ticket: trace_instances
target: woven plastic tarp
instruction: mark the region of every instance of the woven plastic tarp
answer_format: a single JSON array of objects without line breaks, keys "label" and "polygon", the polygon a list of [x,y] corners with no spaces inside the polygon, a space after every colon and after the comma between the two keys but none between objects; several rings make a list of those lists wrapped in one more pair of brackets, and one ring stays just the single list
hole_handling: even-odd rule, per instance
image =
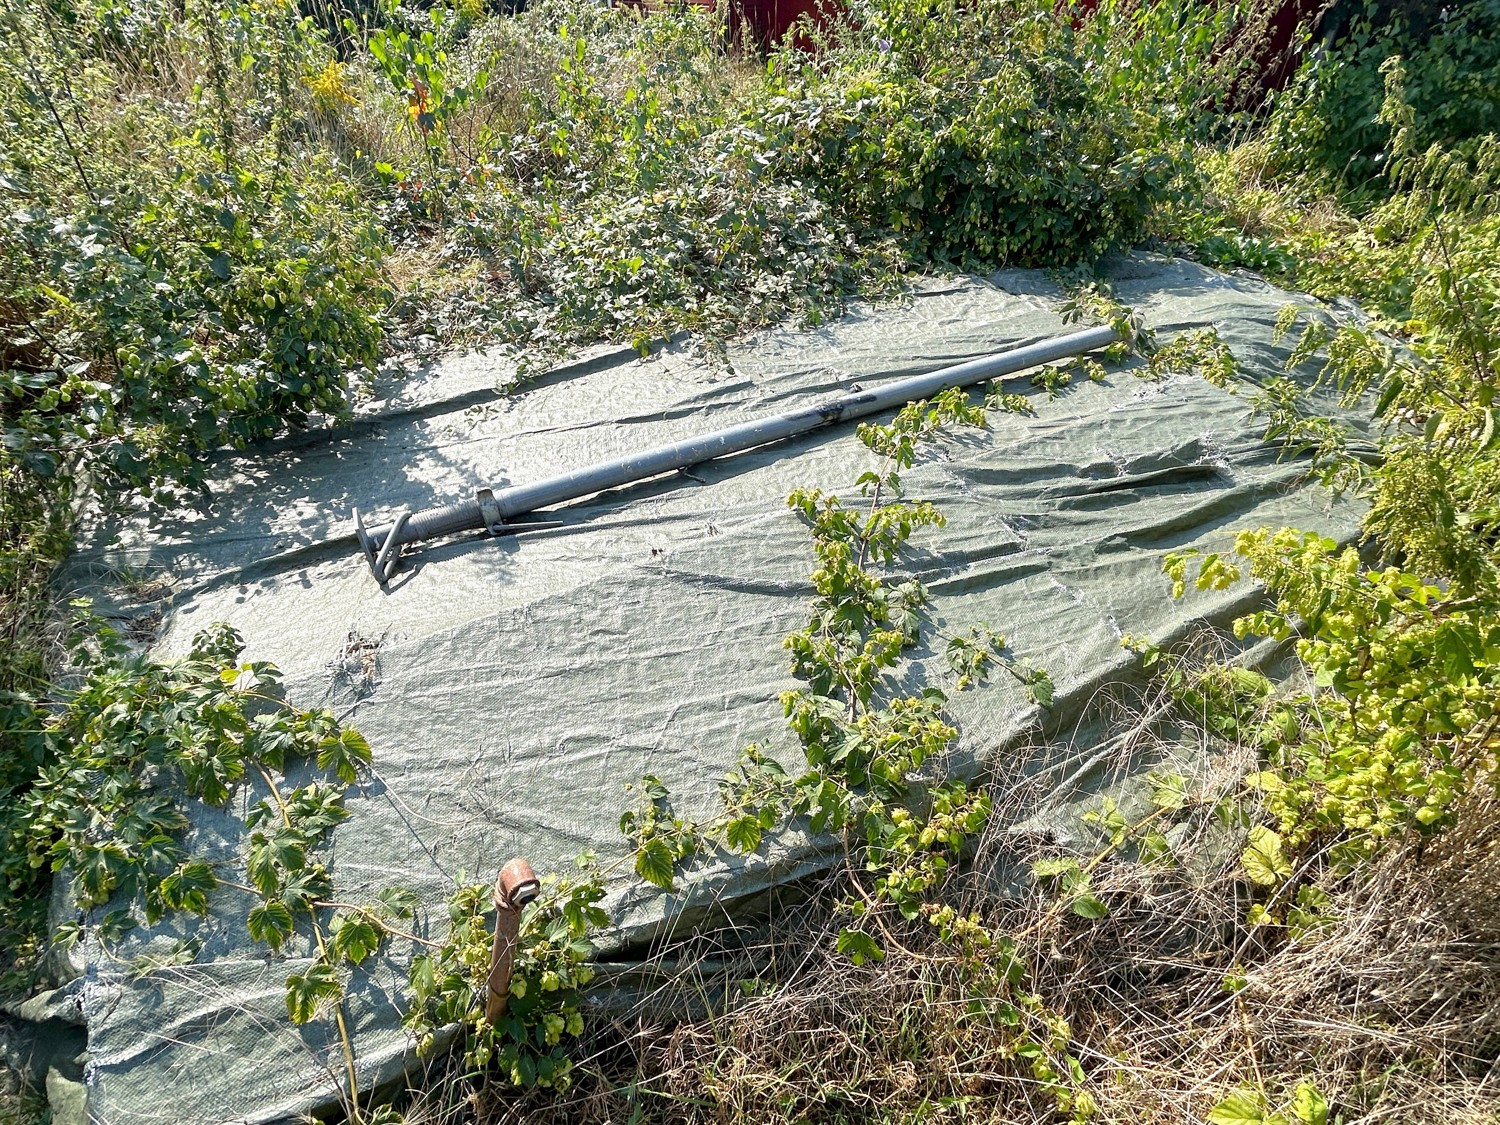
[{"label": "woven plastic tarp", "polygon": [[[72,564],[72,578],[122,614],[138,609],[109,577],[118,570],[171,583],[159,653],[181,653],[200,627],[228,620],[246,637],[248,658],[280,664],[294,702],[332,706],[370,740],[376,763],[347,798],[352,816],[333,833],[330,868],[340,899],[357,902],[394,883],[417,891],[434,937],[447,925],[443,904],[460,878],[488,880],[512,854],[558,871],[586,848],[608,863],[627,848],[617,828],[628,782],[657,774],[686,814],[711,812],[719,780],[749,741],[768,740],[784,762],[798,764],[776,697],[793,684],[780,640],[807,616],[810,539],[784,498],[800,485],[851,495],[872,460],[847,425],[587,499],[555,515],[565,526],[505,540],[476,535],[411,550],[389,592],[378,588],[350,534],[356,504],[380,518],[540,477],[1063,332],[1058,289],[1039,272],[929,282],[901,306],[858,309],[824,328],[771,330],[730,347],[727,370],[676,346],[647,359],[602,348],[508,396],[495,390],[511,376],[505,363],[476,354],[380,384],[352,425],[224,459],[215,469],[215,508],[107,528]],[[993,413],[989,428],[943,438],[903,480],[909,495],[934,501],[949,521],[916,537],[907,565],[932,589],[937,616],[955,629],[983,621],[1004,632],[1016,654],[1049,669],[1057,704],[1046,717],[1004,678],[953,698],[957,770],[1023,773],[1035,764],[1018,752],[1042,722],[1063,730],[1127,663],[1121,633],[1170,638],[1245,604],[1246,589],[1173,602],[1159,568],[1162,552],[1190,544],[1222,548],[1239,526],[1289,523],[1352,536],[1358,512],[1302,480],[1303,467],[1264,442],[1245,400],[1189,375],[1151,384],[1118,369],[1100,384],[1078,379],[1052,400],[1019,377],[1009,388],[1032,394],[1035,417]],[[272,957],[246,935],[242,895],[222,888],[207,919],[177,918],[105,951],[92,941],[77,947],[75,996],[88,1029],[87,1106],[104,1123],[275,1121],[334,1103],[343,1060],[323,1021],[298,1029],[286,1019],[284,983],[306,949]],[[1138,255],[1116,264],[1115,291],[1162,336],[1214,326],[1253,379],[1280,375],[1287,348],[1273,342],[1276,313],[1292,297],[1258,280]],[[620,874],[606,901],[616,924],[601,940],[602,956],[619,955],[676,920],[727,918],[770,887],[819,870],[831,856],[818,842],[790,832],[747,860],[704,864],[671,895]],[[398,1072],[414,1046],[399,1025],[410,946],[398,941],[354,974],[346,1007],[363,1087]],[[191,846],[225,865],[241,864],[248,791],[225,810],[194,808]],[[189,936],[203,943],[195,962],[140,974],[131,961]]]}]

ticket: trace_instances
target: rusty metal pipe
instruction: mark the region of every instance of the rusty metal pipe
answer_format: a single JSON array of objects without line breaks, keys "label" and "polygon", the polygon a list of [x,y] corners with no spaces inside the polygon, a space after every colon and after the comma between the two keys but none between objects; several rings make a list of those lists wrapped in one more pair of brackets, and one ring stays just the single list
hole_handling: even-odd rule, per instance
[{"label": "rusty metal pipe", "polygon": [[517,857],[510,860],[500,870],[491,895],[497,911],[489,972],[487,980],[486,1018],[492,1025],[505,1014],[510,994],[510,986],[522,912],[539,895],[540,883],[530,864],[525,859]]}]

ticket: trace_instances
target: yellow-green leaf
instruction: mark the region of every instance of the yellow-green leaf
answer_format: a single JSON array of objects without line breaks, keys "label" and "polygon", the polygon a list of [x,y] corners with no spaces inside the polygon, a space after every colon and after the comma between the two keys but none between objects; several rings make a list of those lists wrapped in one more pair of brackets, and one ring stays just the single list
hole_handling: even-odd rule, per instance
[{"label": "yellow-green leaf", "polygon": [[1207,1120],[1212,1125],[1269,1125],[1283,1120],[1277,1115],[1269,1113],[1264,1096],[1254,1090],[1237,1090],[1209,1111]]},{"label": "yellow-green leaf", "polygon": [[1267,826],[1256,826],[1250,831],[1241,861],[1246,873],[1253,882],[1266,886],[1274,886],[1292,875],[1292,868],[1284,854],[1281,836]]},{"label": "yellow-green leaf", "polygon": [[1302,1082],[1296,1089],[1292,1103],[1292,1111],[1298,1121],[1305,1125],[1327,1125],[1329,1110],[1327,1101],[1312,1083]]}]

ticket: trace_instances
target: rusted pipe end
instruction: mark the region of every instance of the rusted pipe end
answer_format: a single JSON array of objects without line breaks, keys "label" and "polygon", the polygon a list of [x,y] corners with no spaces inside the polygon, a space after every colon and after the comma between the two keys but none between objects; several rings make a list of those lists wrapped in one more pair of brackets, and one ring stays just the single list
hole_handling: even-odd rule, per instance
[{"label": "rusted pipe end", "polygon": [[492,1024],[500,1019],[508,1006],[511,976],[520,929],[521,911],[538,897],[540,882],[531,866],[525,859],[518,857],[510,860],[501,868],[493,888],[492,895],[496,911],[494,937],[487,985],[486,1017]]},{"label": "rusted pipe end", "polygon": [[530,864],[523,858],[517,857],[506,863],[498,874],[493,893],[494,902],[497,908],[520,910],[537,898],[540,890],[540,882]]}]

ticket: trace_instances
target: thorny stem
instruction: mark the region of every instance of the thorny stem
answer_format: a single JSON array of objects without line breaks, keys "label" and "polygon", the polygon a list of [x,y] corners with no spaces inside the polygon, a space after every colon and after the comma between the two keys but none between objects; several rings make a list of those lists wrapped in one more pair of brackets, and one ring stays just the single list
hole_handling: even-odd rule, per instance
[{"label": "thorny stem", "polygon": [[[860,536],[860,549],[857,564],[858,569],[863,570],[866,564],[871,534],[870,523],[879,507],[885,479],[884,472],[876,482],[866,516],[866,531]],[[886,465],[883,469],[889,466],[891,460],[887,459]]]},{"label": "thorny stem", "polygon": [[385,918],[366,907],[334,900],[324,900],[313,903],[314,908],[341,909],[358,914],[377,924],[380,929],[394,936],[431,948],[441,948],[444,943],[425,938],[392,926]]},{"label": "thorny stem", "polygon": [[[894,458],[887,456],[877,477],[866,513],[864,529],[861,534],[859,552],[856,564],[858,570],[864,571],[867,562],[870,543],[873,532],[872,522],[881,504],[882,492]],[[850,719],[856,719],[858,712],[858,698],[852,676],[841,670],[841,675],[848,687],[849,693],[848,707]]]},{"label": "thorny stem", "polygon": [[285,824],[289,828],[293,827],[288,807],[282,797],[273,777],[267,768],[258,761],[254,763],[257,770],[262,776],[266,783],[270,793],[278,808]]},{"label": "thorny stem", "polygon": [[[335,900],[318,900],[311,904],[314,909],[344,909],[358,914],[378,924],[381,930],[396,937],[402,938],[427,947],[440,948],[443,943],[419,936],[392,926],[385,918],[367,907]],[[217,881],[220,886],[228,887],[249,894],[259,896],[260,892],[255,887],[226,878],[218,877]]]},{"label": "thorny stem", "polygon": [[59,59],[66,59],[66,63],[59,73],[58,79],[62,89],[67,97],[70,114],[80,135],[85,131],[79,100],[73,92],[69,78],[69,74],[75,64],[63,44],[59,41],[56,27],[50,18],[42,21],[53,48],[54,56]]},{"label": "thorny stem", "polygon": [[229,107],[228,80],[228,66],[224,58],[224,45],[220,36],[221,29],[218,24],[218,13],[206,3],[201,17],[204,37],[209,49],[209,78],[213,85],[219,112],[219,143],[225,176],[232,174],[234,149],[233,120]]},{"label": "thorny stem", "polygon": [[934,958],[929,955],[919,954],[903,945],[889,930],[880,915],[880,904],[864,888],[850,862],[853,852],[846,846],[845,853],[845,869],[850,884],[865,906],[865,917],[874,923],[879,929],[886,945],[895,949],[907,956],[917,959],[935,962],[950,960],[946,958]]},{"label": "thorny stem", "polygon": [[[359,1116],[359,1093],[351,1040],[346,1023],[341,998],[334,1003],[334,1013],[347,1072],[350,1093],[351,1117],[357,1120]],[[325,961],[329,961],[324,934],[314,918],[311,925],[320,956]]]},{"label": "thorny stem", "polygon": [[1268,1096],[1262,1072],[1257,1057],[1248,1011],[1241,995],[1237,994],[1235,998],[1236,1008],[1240,1017],[1247,1051],[1256,1083],[1263,1103],[1268,1101]]}]

